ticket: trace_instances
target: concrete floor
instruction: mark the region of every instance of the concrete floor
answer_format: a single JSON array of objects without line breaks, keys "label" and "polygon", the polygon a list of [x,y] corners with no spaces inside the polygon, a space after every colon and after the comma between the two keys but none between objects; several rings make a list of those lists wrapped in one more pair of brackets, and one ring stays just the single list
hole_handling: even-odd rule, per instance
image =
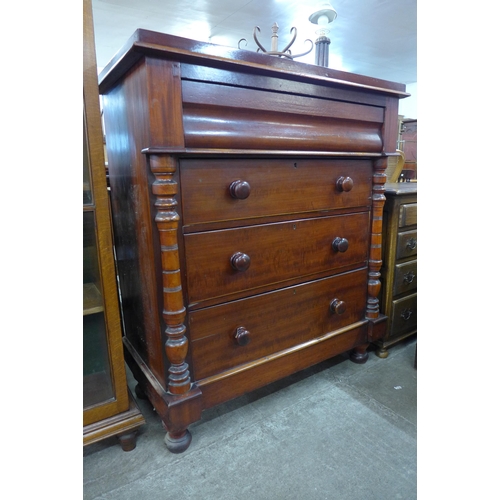
[{"label": "concrete floor", "polygon": [[115,439],[111,438],[84,448],[83,469],[83,500],[257,500],[411,500],[417,497],[417,371],[414,367],[416,336],[391,347],[387,359],[379,359],[372,350],[367,364],[357,365],[349,361],[347,355],[342,355],[254,392],[203,413],[202,420],[191,426],[192,442],[186,453],[175,455],[167,450],[163,440],[165,434],[159,418],[147,401],[137,400],[147,423],[139,429],[136,449],[124,453]]}]

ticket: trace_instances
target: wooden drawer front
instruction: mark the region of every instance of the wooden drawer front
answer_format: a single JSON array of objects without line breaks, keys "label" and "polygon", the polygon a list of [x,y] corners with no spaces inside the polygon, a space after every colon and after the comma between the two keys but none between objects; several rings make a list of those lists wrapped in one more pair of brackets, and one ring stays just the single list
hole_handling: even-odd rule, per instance
[{"label": "wooden drawer front", "polygon": [[399,228],[403,227],[417,224],[417,203],[412,203],[410,204],[405,204],[401,205],[400,209],[399,220]]},{"label": "wooden drawer front", "polygon": [[417,255],[417,231],[416,230],[412,231],[403,232],[399,233],[397,237],[397,242],[396,259],[399,259],[408,257],[412,257]]},{"label": "wooden drawer front", "polygon": [[[239,159],[195,160],[181,160],[181,187],[183,203],[183,224],[187,225],[199,223],[315,211],[319,210],[365,206],[370,206],[372,166],[369,160],[333,160],[281,159],[243,160]],[[248,196],[241,199],[234,196]]]},{"label": "wooden drawer front", "polygon": [[391,330],[391,335],[397,335],[408,332],[416,328],[417,324],[417,293],[416,293],[404,298],[393,301],[392,325]]},{"label": "wooden drawer front", "polygon": [[[187,267],[187,285],[190,305],[201,300],[217,297],[270,284],[282,282],[294,278],[332,270],[344,266],[357,264],[364,265],[368,255],[369,227],[369,212],[355,214],[309,219],[278,223],[250,226],[242,228],[193,233],[184,236]],[[250,264],[247,270],[236,270],[230,262],[238,255],[244,254],[250,258]],[[332,243],[337,238],[346,238],[349,247],[343,252],[332,249]]]},{"label": "wooden drawer front", "polygon": [[[189,314],[189,332],[195,380],[199,380],[230,368],[294,346],[363,319],[366,305],[367,269],[363,269],[268,293],[196,311]],[[332,312],[330,305],[335,299],[344,302],[344,313]],[[243,335],[241,342],[250,341],[245,345],[239,345],[234,337],[239,328],[240,334],[247,331],[249,335]]]},{"label": "wooden drawer front", "polygon": [[[183,122],[185,147],[190,148],[308,151],[346,151],[379,153],[383,150],[382,127],[384,120],[384,107],[351,102],[355,98],[352,94],[350,102],[286,93],[231,85],[226,81],[224,85],[182,80]],[[248,80],[242,84],[253,85],[257,82]],[[287,83],[277,80],[278,86]]]},{"label": "wooden drawer front", "polygon": [[418,261],[414,260],[409,262],[395,265],[393,295],[399,295],[399,294],[417,289],[417,262]]}]

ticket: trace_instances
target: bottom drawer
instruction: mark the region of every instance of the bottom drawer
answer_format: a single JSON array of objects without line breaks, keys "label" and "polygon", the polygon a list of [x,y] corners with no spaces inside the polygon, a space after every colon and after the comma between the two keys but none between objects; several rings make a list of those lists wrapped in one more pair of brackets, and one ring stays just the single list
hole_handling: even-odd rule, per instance
[{"label": "bottom drawer", "polygon": [[[195,311],[189,314],[189,332],[192,363],[195,380],[202,379],[239,365],[294,346],[346,326],[363,319],[365,315],[367,288],[367,268],[362,269],[280,290]],[[338,302],[331,306],[336,298]],[[236,337],[239,332],[239,343]]]},{"label": "bottom drawer", "polygon": [[417,327],[417,294],[415,293],[404,298],[393,301],[393,305],[391,323],[391,329],[390,336],[397,336],[401,334],[409,332]]}]

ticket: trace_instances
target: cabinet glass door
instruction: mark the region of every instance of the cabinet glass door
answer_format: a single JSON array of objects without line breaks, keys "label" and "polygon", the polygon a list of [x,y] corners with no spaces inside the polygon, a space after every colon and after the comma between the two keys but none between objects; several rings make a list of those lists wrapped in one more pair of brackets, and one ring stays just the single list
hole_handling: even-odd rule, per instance
[{"label": "cabinet glass door", "polygon": [[128,408],[128,397],[123,398],[122,394],[126,388],[126,382],[122,383],[116,388],[117,372],[122,379],[123,367],[117,371],[113,356],[122,362],[117,365],[123,364],[121,352],[113,353],[110,347],[110,328],[108,314],[104,298],[106,289],[101,274],[102,265],[98,237],[98,208],[96,204],[97,195],[93,188],[94,182],[90,158],[89,141],[84,107],[83,146],[83,394],[84,426],[100,420],[116,413],[119,409]]},{"label": "cabinet glass door", "polygon": [[97,247],[96,243],[94,211],[84,211],[83,216],[83,382],[83,406],[87,407],[114,398],[108,350],[102,288],[100,282]]},{"label": "cabinet glass door", "polygon": [[113,246],[109,193],[107,188],[103,133],[101,119],[91,0],[84,0],[83,5],[83,222],[83,325],[82,332],[83,356],[83,445],[86,446],[111,436],[118,436],[123,450],[128,451],[135,447],[135,430],[146,422],[133,399],[129,397],[123,347],[123,336]]}]

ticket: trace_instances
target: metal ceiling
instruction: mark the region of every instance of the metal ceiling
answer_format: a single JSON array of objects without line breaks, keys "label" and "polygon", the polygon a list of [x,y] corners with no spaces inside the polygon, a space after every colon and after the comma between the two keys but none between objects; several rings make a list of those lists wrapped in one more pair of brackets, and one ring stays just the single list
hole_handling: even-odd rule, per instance
[{"label": "metal ceiling", "polygon": [[[298,0],[195,0],[188,1],[170,0],[92,0],[98,70],[105,66],[138,27],[232,47],[255,51],[257,46],[253,38],[254,26],[261,28],[257,38],[267,50],[271,50],[271,26],[276,22],[279,27],[278,49],[282,50],[291,39],[290,29],[297,28],[297,39],[291,48],[292,54],[300,54],[311,46],[306,40],[316,40],[318,26],[309,22],[309,16],[326,2]],[[329,67],[350,72],[408,84],[417,82],[417,0],[334,0],[329,3],[337,11],[337,18],[328,26],[331,43],[329,54]],[[296,59],[300,62],[314,64],[314,49],[310,54]]]}]

